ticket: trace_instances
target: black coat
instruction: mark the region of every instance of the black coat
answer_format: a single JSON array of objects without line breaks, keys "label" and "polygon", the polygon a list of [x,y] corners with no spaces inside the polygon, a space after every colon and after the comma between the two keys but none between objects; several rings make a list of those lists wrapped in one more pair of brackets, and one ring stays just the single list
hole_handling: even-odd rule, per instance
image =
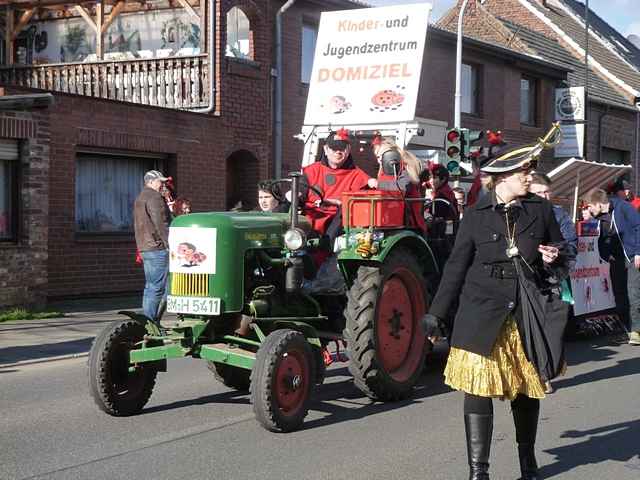
[{"label": "black coat", "polygon": [[[466,210],[459,229],[453,250],[446,264],[441,282],[429,312],[442,319],[448,318],[451,309],[459,296],[459,307],[455,317],[451,339],[452,346],[485,356],[489,356],[507,315],[512,312],[520,319],[521,313],[518,290],[519,283],[516,277],[512,262],[507,256],[506,224],[504,213],[495,209],[495,194],[484,195],[472,208]],[[551,274],[553,269],[545,268],[537,248],[541,244],[562,244],[563,238],[554,215],[551,203],[537,196],[530,194],[520,199],[521,209],[516,225],[516,243],[522,257],[539,273]],[[552,266],[561,269],[566,258],[560,256]]]}]

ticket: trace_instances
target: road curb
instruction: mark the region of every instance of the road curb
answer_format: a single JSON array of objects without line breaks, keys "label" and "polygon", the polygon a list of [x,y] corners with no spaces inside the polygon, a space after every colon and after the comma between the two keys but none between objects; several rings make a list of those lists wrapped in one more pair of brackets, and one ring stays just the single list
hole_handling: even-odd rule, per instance
[{"label": "road curb", "polygon": [[82,352],[84,353],[69,354],[43,358],[26,360],[8,364],[0,364],[0,370],[10,368],[20,367],[43,363],[48,363],[52,362],[79,358],[88,357],[89,352]]}]

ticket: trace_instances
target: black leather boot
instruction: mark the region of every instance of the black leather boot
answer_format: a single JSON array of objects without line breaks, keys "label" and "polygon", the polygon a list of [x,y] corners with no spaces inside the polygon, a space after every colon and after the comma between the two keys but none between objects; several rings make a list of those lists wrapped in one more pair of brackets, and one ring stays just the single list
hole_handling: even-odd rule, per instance
[{"label": "black leather boot", "polygon": [[489,460],[493,426],[493,414],[464,414],[468,459],[470,469],[469,480],[489,480]]},{"label": "black leather boot", "polygon": [[539,413],[539,401],[528,401],[524,404],[519,404],[517,400],[512,403],[512,411],[516,433],[516,437],[521,474],[521,480],[541,480],[535,456],[535,445]]}]

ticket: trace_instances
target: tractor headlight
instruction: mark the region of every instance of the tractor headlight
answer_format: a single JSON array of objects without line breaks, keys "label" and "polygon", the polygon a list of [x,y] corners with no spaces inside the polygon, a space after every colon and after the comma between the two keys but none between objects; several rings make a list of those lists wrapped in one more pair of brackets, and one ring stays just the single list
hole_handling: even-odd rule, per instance
[{"label": "tractor headlight", "polygon": [[284,235],[284,242],[286,247],[290,250],[298,250],[304,247],[306,242],[306,238],[304,233],[302,230],[295,228],[286,231]]},{"label": "tractor headlight", "polygon": [[338,253],[343,250],[344,250],[348,247],[347,240],[348,240],[346,235],[340,235],[335,239],[334,246],[334,253]]}]

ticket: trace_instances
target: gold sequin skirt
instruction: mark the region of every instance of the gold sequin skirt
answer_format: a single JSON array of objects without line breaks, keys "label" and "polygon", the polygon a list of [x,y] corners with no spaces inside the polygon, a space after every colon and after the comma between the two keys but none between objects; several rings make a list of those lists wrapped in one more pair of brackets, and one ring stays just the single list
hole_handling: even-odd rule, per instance
[{"label": "gold sequin skirt", "polygon": [[454,389],[482,397],[497,397],[502,399],[513,400],[520,393],[532,398],[545,398],[545,389],[544,384],[533,365],[527,360],[517,327],[513,317],[508,317],[504,324],[489,357],[484,356],[453,347],[451,348],[444,373],[445,377],[445,383]]}]

